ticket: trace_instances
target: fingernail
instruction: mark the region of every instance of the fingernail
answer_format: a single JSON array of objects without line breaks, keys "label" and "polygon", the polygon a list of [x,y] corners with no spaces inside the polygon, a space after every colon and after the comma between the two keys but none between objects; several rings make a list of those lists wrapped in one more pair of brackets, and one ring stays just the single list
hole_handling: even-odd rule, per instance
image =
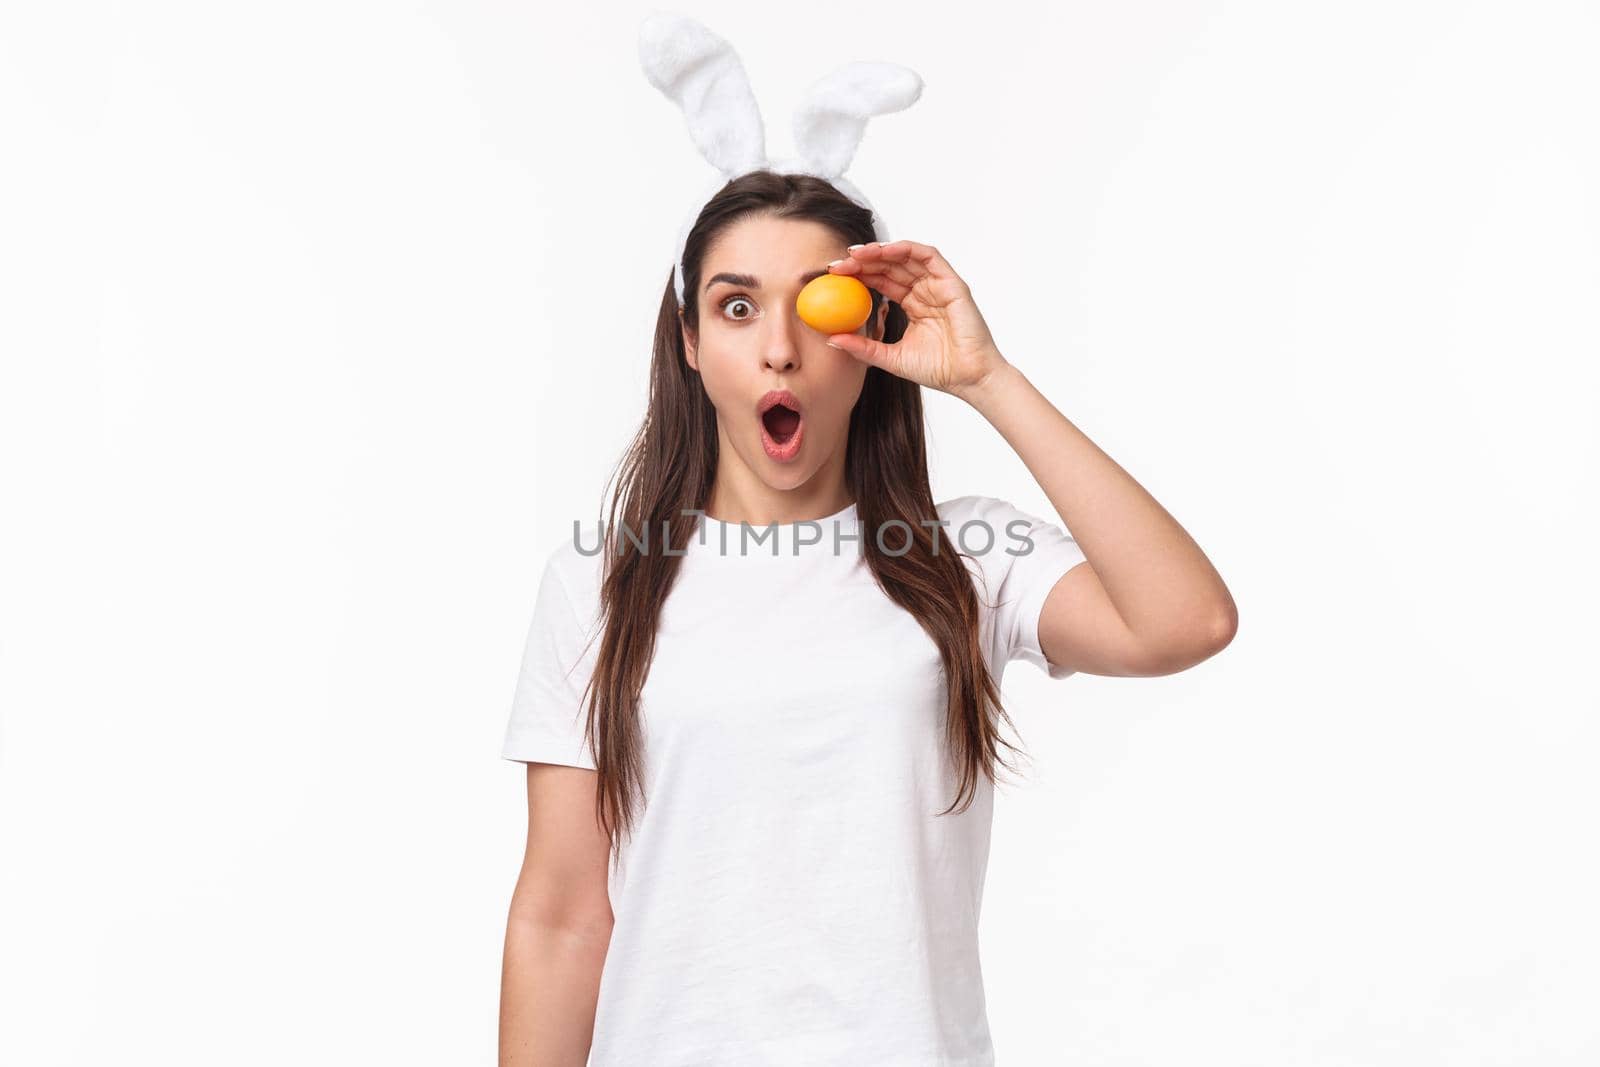
[{"label": "fingernail", "polygon": [[854,251],[863,247],[863,244],[855,244],[847,246],[847,251]]},{"label": "fingernail", "polygon": [[845,261],[842,259],[838,259],[831,261],[827,264],[828,268],[839,264]]},{"label": "fingernail", "polygon": [[833,347],[837,349],[843,350],[842,347],[832,342],[825,342],[829,347]]}]

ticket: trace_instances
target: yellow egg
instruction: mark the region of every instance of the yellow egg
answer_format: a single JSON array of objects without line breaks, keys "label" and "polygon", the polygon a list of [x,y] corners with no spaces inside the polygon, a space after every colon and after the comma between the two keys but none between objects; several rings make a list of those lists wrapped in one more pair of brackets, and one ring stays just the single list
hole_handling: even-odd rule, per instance
[{"label": "yellow egg", "polygon": [[815,330],[825,334],[852,333],[863,325],[871,315],[872,301],[870,290],[853,276],[828,273],[818,276],[801,289],[796,301],[796,309],[800,318]]}]

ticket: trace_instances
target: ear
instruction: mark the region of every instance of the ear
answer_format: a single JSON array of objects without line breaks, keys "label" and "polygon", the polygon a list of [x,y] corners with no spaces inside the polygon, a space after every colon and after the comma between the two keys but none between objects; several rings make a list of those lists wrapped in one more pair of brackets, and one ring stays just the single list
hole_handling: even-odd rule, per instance
[{"label": "ear", "polygon": [[684,349],[686,356],[686,361],[690,367],[698,373],[697,339],[689,327],[685,319],[684,309],[680,308],[678,312],[680,330],[682,335]]},{"label": "ear", "polygon": [[886,327],[886,319],[889,302],[887,297],[881,297],[877,313],[874,317],[873,328],[870,333],[871,339],[882,341]]},{"label": "ear", "polygon": [[753,90],[740,58],[730,44],[694,18],[658,9],[647,15],[639,27],[638,48],[640,62],[648,81],[681,109],[692,139],[704,157],[727,179],[765,164],[765,130]]},{"label": "ear", "polygon": [[914,70],[897,64],[869,61],[849,62],[809,85],[791,121],[797,154],[809,163],[812,173],[829,180],[841,177],[848,168],[862,139],[870,118],[904,110],[919,98],[924,83]]}]

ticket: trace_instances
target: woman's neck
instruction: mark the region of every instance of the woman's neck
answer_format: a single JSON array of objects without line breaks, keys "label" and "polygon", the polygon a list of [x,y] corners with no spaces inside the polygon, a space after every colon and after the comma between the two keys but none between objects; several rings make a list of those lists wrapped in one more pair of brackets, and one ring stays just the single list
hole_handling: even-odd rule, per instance
[{"label": "woman's neck", "polygon": [[841,478],[833,485],[816,485],[816,479],[792,490],[775,489],[762,483],[753,486],[730,486],[719,482],[714,485],[704,511],[708,517],[729,524],[747,523],[753,526],[764,526],[773,523],[785,524],[808,520],[820,520],[839,514],[855,502]]}]

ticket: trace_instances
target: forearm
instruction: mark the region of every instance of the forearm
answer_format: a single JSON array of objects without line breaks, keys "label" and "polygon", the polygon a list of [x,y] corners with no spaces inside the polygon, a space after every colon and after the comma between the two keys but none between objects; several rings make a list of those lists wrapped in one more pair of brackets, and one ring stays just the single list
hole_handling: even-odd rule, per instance
[{"label": "forearm", "polygon": [[583,1067],[588,1062],[601,974],[611,933],[610,923],[555,925],[513,916],[508,922],[504,948],[500,1017],[499,1067]]},{"label": "forearm", "polygon": [[1060,412],[1015,366],[1001,359],[985,379],[958,394],[980,412],[1014,449],[1074,536],[1128,628],[1154,645],[1205,620],[1223,620],[1234,611],[1232,598],[1221,578],[1197,544],[1156,499]]}]

